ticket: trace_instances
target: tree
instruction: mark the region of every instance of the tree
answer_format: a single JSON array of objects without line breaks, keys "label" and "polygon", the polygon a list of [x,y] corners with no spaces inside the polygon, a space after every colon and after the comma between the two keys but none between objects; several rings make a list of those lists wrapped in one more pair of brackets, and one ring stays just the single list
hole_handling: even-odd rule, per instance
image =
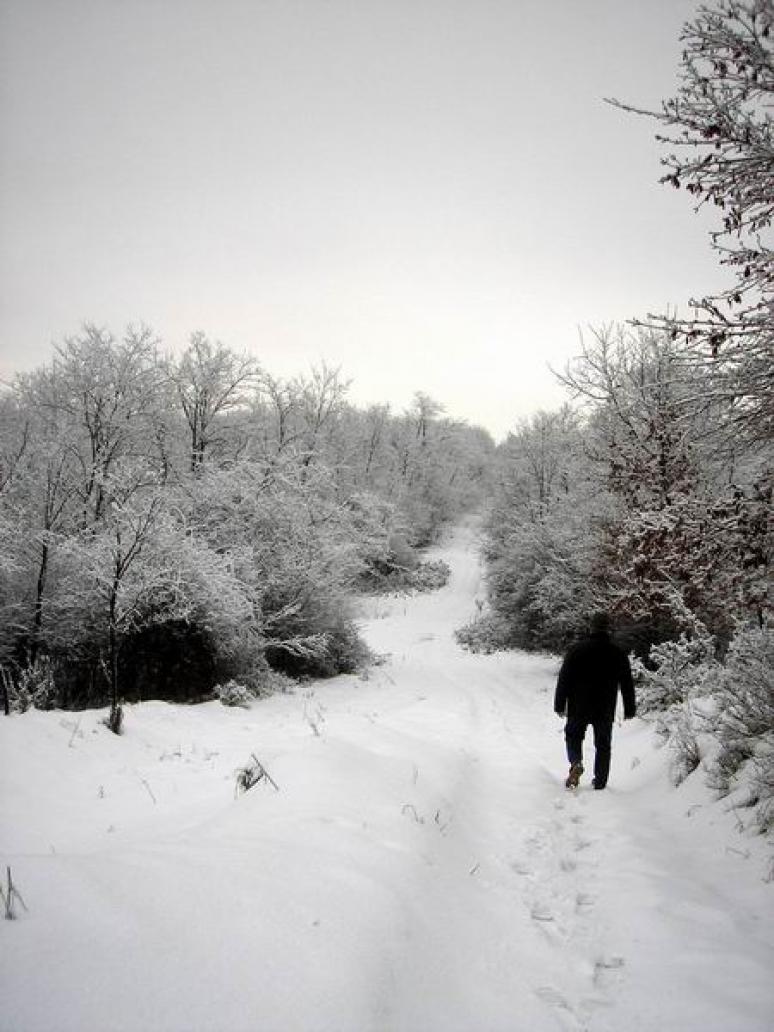
[{"label": "tree", "polygon": [[701,393],[684,382],[678,349],[670,336],[662,331],[640,328],[635,334],[622,327],[607,327],[593,331],[590,343],[583,339],[581,354],[571,361],[559,379],[572,391],[574,397],[592,406],[591,433],[588,438],[590,453],[606,470],[607,487],[633,509],[664,508],[679,494],[690,489],[696,473],[695,449],[698,414],[702,406]]},{"label": "tree", "polygon": [[349,381],[342,380],[339,368],[332,369],[323,362],[320,367],[313,368],[309,376],[300,376],[295,380],[294,385],[300,423],[302,446],[302,464],[306,467],[318,456],[326,436],[330,437],[334,426],[340,415],[345,397],[349,387]]},{"label": "tree", "polygon": [[260,442],[260,452],[268,462],[272,462],[282,455],[294,443],[300,432],[294,427],[298,406],[296,386],[264,372],[260,377],[259,390],[252,400],[251,425]]},{"label": "tree", "polygon": [[760,620],[765,607],[760,586],[768,571],[770,548],[759,512],[766,492],[760,463],[743,463],[723,449],[716,449],[712,430],[721,405],[706,388],[713,374],[698,368],[691,383],[685,378],[680,345],[662,330],[641,327],[635,332],[621,328],[596,331],[560,379],[590,408],[585,450],[596,466],[601,485],[618,501],[610,515],[599,565],[606,603],[631,622],[633,637],[642,645],[693,627],[698,617],[713,633],[728,638],[735,615],[754,613]]},{"label": "tree", "polygon": [[104,484],[111,478],[115,465],[134,458],[157,470],[163,463],[156,450],[155,422],[158,412],[160,382],[156,356],[156,340],[148,327],[128,328],[120,341],[105,330],[88,323],[80,335],[69,338],[56,348],[56,356],[51,366],[18,377],[14,384],[15,391],[25,409],[34,413],[45,434],[60,441],[69,451],[72,463],[78,470],[76,483],[86,523],[98,523],[105,515],[106,495]]},{"label": "tree", "polygon": [[4,391],[0,396],[0,495],[10,487],[18,471],[29,443],[29,422],[28,415],[12,392]]},{"label": "tree", "polygon": [[596,575],[604,528],[610,519],[611,500],[598,480],[584,448],[584,424],[579,415],[566,406],[556,412],[541,412],[522,422],[498,449],[494,504],[488,521],[486,550],[489,597],[496,616],[493,626],[503,643],[528,648],[562,648],[581,625],[586,613],[601,602]]},{"label": "tree", "polygon": [[203,465],[206,452],[225,432],[218,422],[225,414],[245,404],[247,400],[247,388],[255,383],[259,370],[257,362],[249,356],[236,354],[219,342],[212,343],[202,331],[191,334],[189,346],[178,362],[167,362],[168,373],[173,384],[188,427],[190,438],[190,470],[197,473]]},{"label": "tree", "polygon": [[506,490],[518,504],[527,506],[533,519],[537,519],[551,508],[557,497],[569,493],[571,484],[575,479],[578,466],[582,463],[579,414],[566,404],[560,410],[553,412],[538,411],[531,419],[521,421],[514,432],[510,433],[501,450],[500,473],[500,491]]},{"label": "tree", "polygon": [[154,338],[148,328],[128,329],[120,341],[93,325],[86,325],[81,333],[58,346],[51,366],[18,377],[13,384],[13,400],[23,432],[24,450],[16,446],[15,477],[6,477],[8,509],[28,532],[16,541],[17,568],[24,571],[29,586],[18,588],[19,611],[13,627],[29,667],[35,667],[44,634],[44,614],[53,557],[62,535],[86,527],[90,533],[109,516],[110,492],[105,485],[116,482],[114,471],[130,462],[142,471],[140,482],[160,466],[153,442],[157,415],[157,373]]},{"label": "tree", "polygon": [[654,118],[666,129],[656,140],[672,149],[661,160],[667,171],[661,181],[686,190],[694,197],[697,210],[708,205],[721,213],[721,227],[711,233],[711,243],[722,265],[732,270],[735,279],[723,292],[690,300],[695,313],[692,317],[650,316],[647,321],[685,342],[693,362],[714,369],[713,391],[730,402],[729,419],[756,441],[770,440],[774,430],[774,254],[769,243],[774,208],[774,120],[771,113],[774,90],[774,3],[770,0],[719,0],[716,8],[701,6],[695,19],[684,26],[680,39],[684,45],[677,95],[664,101],[660,111],[647,111],[613,100],[617,107]]}]

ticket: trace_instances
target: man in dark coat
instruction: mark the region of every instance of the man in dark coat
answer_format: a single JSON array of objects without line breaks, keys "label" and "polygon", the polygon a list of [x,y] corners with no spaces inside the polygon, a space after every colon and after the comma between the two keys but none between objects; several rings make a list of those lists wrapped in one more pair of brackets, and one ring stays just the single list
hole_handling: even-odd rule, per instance
[{"label": "man in dark coat", "polygon": [[555,693],[554,710],[560,716],[566,716],[565,737],[570,770],[565,783],[567,788],[576,788],[583,772],[582,747],[587,727],[591,723],[594,733],[595,758],[593,788],[604,789],[607,784],[610,764],[612,731],[618,691],[622,697],[625,720],[635,716],[636,706],[630,665],[626,653],[610,639],[610,619],[606,613],[595,613],[590,622],[590,633],[567,652],[560,670]]}]

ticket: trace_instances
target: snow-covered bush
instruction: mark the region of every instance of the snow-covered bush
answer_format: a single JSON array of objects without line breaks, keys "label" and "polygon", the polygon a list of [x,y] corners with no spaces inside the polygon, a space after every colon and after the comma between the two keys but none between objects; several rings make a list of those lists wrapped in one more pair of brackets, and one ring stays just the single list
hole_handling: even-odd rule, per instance
[{"label": "snow-covered bush", "polygon": [[706,694],[713,689],[713,677],[717,678],[718,665],[715,660],[715,641],[702,625],[696,624],[694,631],[690,636],[683,632],[677,641],[667,641],[651,647],[646,662],[635,658],[632,662],[632,670],[637,694],[638,708],[641,713],[666,711],[671,707]]},{"label": "snow-covered bush", "polygon": [[346,600],[341,599],[339,612],[326,604],[324,610],[316,613],[312,611],[298,615],[311,622],[304,624],[299,620],[287,623],[288,633],[267,643],[266,658],[274,669],[292,683],[294,678],[319,677],[330,677],[342,673],[353,673],[369,664],[372,658],[370,651],[359,635],[356,627],[349,615]]},{"label": "snow-covered bush", "polygon": [[23,712],[32,707],[43,710],[53,709],[58,703],[57,687],[55,682],[53,665],[49,657],[44,655],[39,657],[35,664],[22,669],[16,679],[9,678],[9,701],[12,710]]},{"label": "snow-covered bush", "polygon": [[264,697],[276,694],[285,694],[292,693],[299,683],[295,679],[281,672],[270,667],[264,660],[244,678],[255,697]]},{"label": "snow-covered bush", "polygon": [[228,707],[248,707],[255,697],[253,692],[245,686],[232,679],[223,684],[216,685],[214,691],[222,704]]},{"label": "snow-covered bush", "polygon": [[364,558],[363,569],[359,579],[359,585],[364,592],[373,593],[431,591],[441,587],[448,581],[449,571],[447,565],[441,561],[431,562],[422,562],[418,550],[410,545],[404,532],[395,530],[384,537],[380,550],[373,549]]},{"label": "snow-covered bush", "polygon": [[499,449],[497,481],[494,504],[486,525],[487,593],[492,610],[508,624],[507,644],[533,650],[563,650],[581,628],[587,613],[606,605],[607,599],[600,596],[599,581],[605,530],[611,519],[613,502],[604,482],[597,481],[589,461],[581,417],[567,406],[556,412],[542,412],[520,426]]},{"label": "snow-covered bush", "polygon": [[419,592],[429,592],[438,590],[447,584],[450,576],[450,568],[442,559],[421,563],[413,573],[410,579],[412,590]]},{"label": "snow-covered bush", "polygon": [[707,734],[712,728],[712,714],[715,708],[711,693],[717,686],[721,665],[715,660],[715,641],[697,621],[690,636],[684,633],[678,639],[652,646],[645,662],[635,658],[631,660],[639,713],[655,715],[655,730],[668,741],[671,755],[670,772],[674,784],[679,785],[701,765],[703,759],[715,750]]},{"label": "snow-covered bush", "polygon": [[510,639],[510,629],[506,620],[497,613],[487,613],[477,618],[455,631],[455,638],[462,647],[473,653],[490,654],[510,647],[514,644]]},{"label": "snow-covered bush", "polygon": [[749,803],[757,808],[757,821],[764,830],[774,825],[774,631],[770,628],[743,628],[736,633],[729,648],[717,695],[717,722],[714,732],[721,746],[710,771],[710,783],[721,792],[728,792],[733,786],[736,778],[744,771],[749,775]]},{"label": "snow-covered bush", "polygon": [[754,808],[756,824],[764,831],[774,826],[774,633],[771,628],[742,626],[735,633],[723,662],[715,658],[715,642],[706,630],[697,625],[693,635],[652,647],[646,662],[633,661],[639,712],[656,716],[656,730],[667,739],[671,753],[671,774],[677,785],[701,765],[709,786],[722,794],[738,793],[738,804]]},{"label": "snow-covered bush", "polygon": [[671,756],[669,767],[673,784],[679,785],[700,766],[703,757],[702,742],[702,715],[698,708],[691,701],[675,706],[665,715],[660,716],[657,728],[668,737]]}]

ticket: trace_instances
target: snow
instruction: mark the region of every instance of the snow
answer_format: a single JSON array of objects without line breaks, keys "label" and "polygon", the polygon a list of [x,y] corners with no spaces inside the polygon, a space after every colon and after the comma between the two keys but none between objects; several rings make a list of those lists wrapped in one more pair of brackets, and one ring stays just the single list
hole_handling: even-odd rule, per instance
[{"label": "snow", "polygon": [[[677,791],[669,784],[667,752],[640,718],[615,727],[611,783],[605,793],[565,791],[562,722],[550,710],[557,658],[518,653],[473,657],[456,646],[452,631],[475,615],[483,591],[474,528],[462,527],[438,553],[454,571],[446,589],[428,596],[365,600],[363,632],[384,661],[365,676],[340,677],[234,710],[214,703],[185,707],[153,702],[127,707],[124,735],[117,739],[100,723],[105,713],[29,713],[1,720],[0,864],[9,866],[29,910],[1,923],[0,1028],[14,1032],[166,1031],[297,1032],[632,1030],[771,1031],[774,1012],[771,856],[765,839],[738,832],[735,820],[693,775]],[[280,788],[264,782],[237,798],[233,773],[256,754]]]}]

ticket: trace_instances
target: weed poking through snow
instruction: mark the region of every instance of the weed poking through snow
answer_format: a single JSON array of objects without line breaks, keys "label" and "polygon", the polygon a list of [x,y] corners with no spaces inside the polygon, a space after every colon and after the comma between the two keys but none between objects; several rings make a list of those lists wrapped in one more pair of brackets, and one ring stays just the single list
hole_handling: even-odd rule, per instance
[{"label": "weed poking through snow", "polygon": [[235,796],[248,791],[263,779],[273,786],[274,790],[279,792],[279,787],[263,765],[257,758],[255,754],[251,754],[251,762],[236,771],[236,781]]},{"label": "weed poking through snow", "polygon": [[15,920],[17,916],[15,909],[15,902],[20,903],[25,912],[28,909],[21,895],[16,887],[13,883],[11,870],[10,866],[6,866],[6,871],[7,883],[5,889],[0,884],[0,899],[4,907],[4,915],[6,920]]}]

